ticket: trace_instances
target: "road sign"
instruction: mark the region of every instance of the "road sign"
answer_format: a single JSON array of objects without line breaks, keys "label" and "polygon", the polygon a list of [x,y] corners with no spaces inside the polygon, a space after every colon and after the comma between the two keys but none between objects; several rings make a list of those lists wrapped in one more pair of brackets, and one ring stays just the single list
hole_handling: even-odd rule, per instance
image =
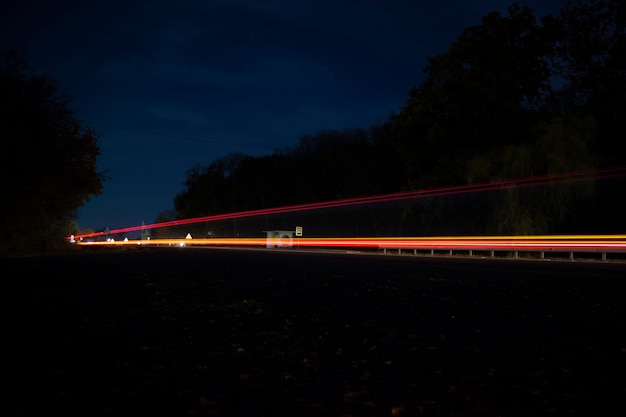
[{"label": "road sign", "polygon": [[297,227],[296,228],[295,235],[298,236],[302,236],[303,230],[303,228],[299,226]]}]

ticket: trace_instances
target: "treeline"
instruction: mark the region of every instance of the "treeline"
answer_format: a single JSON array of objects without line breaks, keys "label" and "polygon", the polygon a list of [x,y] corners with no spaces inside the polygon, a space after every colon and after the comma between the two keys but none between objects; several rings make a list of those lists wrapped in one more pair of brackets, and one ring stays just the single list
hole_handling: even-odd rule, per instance
[{"label": "treeline", "polygon": [[[182,191],[174,198],[175,213],[164,212],[156,221],[188,218],[404,191],[532,177],[626,165],[623,125],[626,97],[626,6],[621,0],[571,2],[557,14],[537,18],[531,9],[513,3],[505,16],[494,11],[483,18],[480,25],[466,28],[446,52],[429,58],[423,82],[411,88],[404,106],[382,123],[365,128],[321,132],[303,137],[295,147],[261,157],[235,153],[189,171]],[[357,206],[350,206],[188,225],[185,230],[200,235],[258,235],[261,230],[304,227],[308,235],[420,235],[459,234],[623,233],[626,225],[620,202],[625,183],[623,178],[497,190]],[[155,236],[174,232],[154,229]]]},{"label": "treeline", "polygon": [[77,230],[75,219],[78,210],[89,198],[100,194],[105,176],[96,170],[96,160],[100,153],[98,142],[99,135],[94,129],[82,125],[76,117],[69,97],[59,92],[56,82],[48,76],[35,73],[24,58],[17,51],[9,50],[0,54],[0,165],[3,170],[0,179],[2,194],[0,201],[0,256],[58,251],[66,249],[65,237]]}]

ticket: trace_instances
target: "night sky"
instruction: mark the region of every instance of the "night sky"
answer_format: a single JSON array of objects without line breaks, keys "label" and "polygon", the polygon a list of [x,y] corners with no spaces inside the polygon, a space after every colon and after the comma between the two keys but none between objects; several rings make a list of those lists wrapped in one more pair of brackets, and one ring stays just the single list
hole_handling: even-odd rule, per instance
[{"label": "night sky", "polygon": [[[172,209],[175,195],[181,191],[188,170],[234,152],[260,156],[297,145],[301,137],[325,130],[366,127],[383,121],[400,109],[411,87],[421,82],[428,57],[445,52],[466,27],[479,24],[481,17],[494,10],[504,13],[511,2],[492,0],[469,1],[463,0],[291,0],[63,1],[25,0],[5,5],[0,16],[0,48],[15,48],[26,58],[36,73],[45,73],[57,81],[60,91],[71,95],[77,119],[101,133],[98,169],[107,175],[102,195],[84,204],[77,220],[80,228],[111,229],[154,222],[160,211]],[[519,4],[532,8],[537,17],[558,12],[566,0],[520,0]]]}]

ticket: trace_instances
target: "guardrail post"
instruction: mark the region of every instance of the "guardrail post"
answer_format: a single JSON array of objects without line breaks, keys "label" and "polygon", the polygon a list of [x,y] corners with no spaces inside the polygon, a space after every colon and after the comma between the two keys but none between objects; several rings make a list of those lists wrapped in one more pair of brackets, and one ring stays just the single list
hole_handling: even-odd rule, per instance
[{"label": "guardrail post", "polygon": [[607,257],[606,252],[603,252],[602,255],[602,260],[605,261],[607,260]]},{"label": "guardrail post", "polygon": [[574,253],[572,250],[569,254],[569,259],[572,260],[574,259]]}]

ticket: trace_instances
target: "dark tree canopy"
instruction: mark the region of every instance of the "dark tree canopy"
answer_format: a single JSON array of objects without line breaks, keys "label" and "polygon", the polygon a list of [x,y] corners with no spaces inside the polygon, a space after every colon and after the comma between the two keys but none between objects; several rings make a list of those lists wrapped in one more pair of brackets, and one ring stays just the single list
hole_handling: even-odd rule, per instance
[{"label": "dark tree canopy", "polygon": [[584,2],[579,0],[563,10],[558,21],[562,32],[558,44],[558,74],[565,82],[565,86],[560,92],[559,102],[565,112],[588,114],[599,120],[598,146],[603,162],[607,164],[620,165],[626,164],[626,141],[623,134],[623,123],[626,112],[626,2],[619,0],[600,1],[596,0]]},{"label": "dark tree canopy", "polygon": [[542,40],[542,31],[530,9],[514,5],[509,8],[509,17],[494,12],[484,17],[481,25],[467,28],[446,52],[430,58],[424,82],[409,92],[409,98],[397,118],[398,138],[410,176],[419,177],[429,176],[434,184],[450,183],[450,173],[457,173],[456,181],[463,181],[464,164],[459,162],[500,147],[522,143],[532,134],[532,125],[541,117],[545,95],[551,95],[547,57],[550,53],[550,45]]},{"label": "dark tree canopy", "polygon": [[37,251],[50,248],[67,236],[76,212],[90,197],[101,193],[104,176],[96,171],[96,159],[99,154],[98,135],[93,129],[83,126],[75,117],[68,97],[59,93],[56,84],[50,77],[33,73],[24,59],[16,51],[9,51],[4,54],[0,67],[0,164],[3,169],[0,205],[2,216],[2,239],[0,253],[21,250]]},{"label": "dark tree canopy", "polygon": [[[402,108],[382,125],[342,131],[323,131],[303,138],[296,148],[260,158],[238,158],[239,163],[226,174],[224,161],[218,161],[207,168],[191,171],[185,190],[176,197],[177,215],[185,217],[377,194],[565,173],[626,165],[622,128],[626,106],[626,3],[621,0],[579,0],[568,3],[558,14],[538,18],[531,9],[513,3],[506,14],[491,12],[477,25],[466,28],[447,51],[429,58],[424,80],[410,90]],[[616,188],[623,187],[623,179],[609,184],[591,182],[553,185],[528,189],[507,189],[487,194],[406,202],[387,212],[348,211],[339,216],[321,215],[312,220],[321,230],[324,223],[331,232],[341,231],[343,226],[352,224],[352,233],[467,234],[620,233],[626,225],[615,199]]]}]

